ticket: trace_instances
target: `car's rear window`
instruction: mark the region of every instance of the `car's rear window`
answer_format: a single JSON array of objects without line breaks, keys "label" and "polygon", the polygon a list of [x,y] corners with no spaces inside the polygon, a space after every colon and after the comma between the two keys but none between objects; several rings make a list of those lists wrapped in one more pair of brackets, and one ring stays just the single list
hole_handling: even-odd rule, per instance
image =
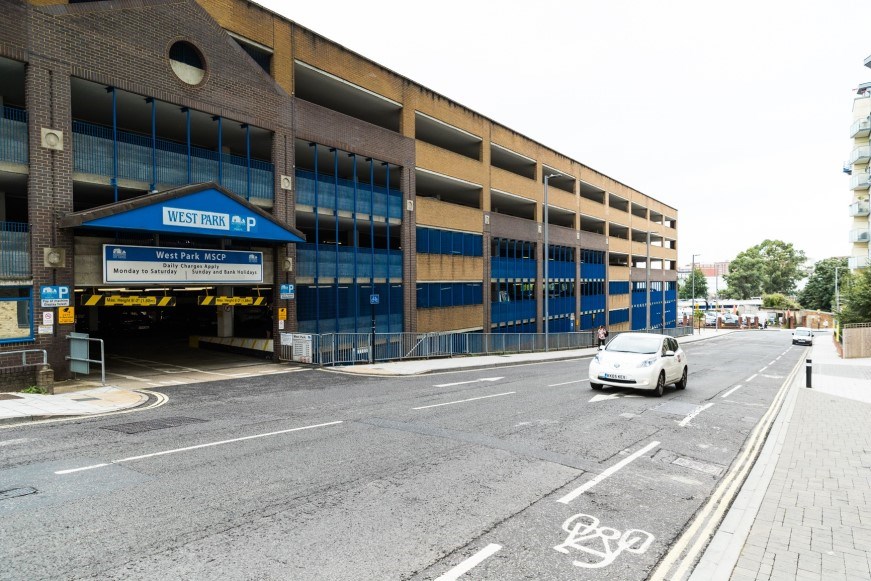
[{"label": "car's rear window", "polygon": [[610,341],[606,348],[607,351],[636,353],[645,354],[651,354],[659,352],[662,344],[662,338],[655,336],[650,336],[631,334],[621,334]]}]

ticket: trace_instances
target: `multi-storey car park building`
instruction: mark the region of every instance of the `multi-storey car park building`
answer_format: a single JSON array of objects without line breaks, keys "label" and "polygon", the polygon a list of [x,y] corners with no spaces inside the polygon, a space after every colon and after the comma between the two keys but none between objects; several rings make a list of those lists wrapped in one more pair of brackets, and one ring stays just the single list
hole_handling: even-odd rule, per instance
[{"label": "multi-storey car park building", "polygon": [[[56,377],[68,374],[66,335],[73,331],[103,334],[156,326],[159,336],[271,337],[287,331],[316,334],[370,331],[370,295],[377,294],[376,325],[379,332],[543,332],[545,310],[550,332],[592,329],[602,323],[617,331],[676,325],[677,210],[475,112],[270,11],[246,0],[124,0],[68,3],[55,0],[3,0],[0,27],[0,285],[0,349],[47,349]],[[257,343],[279,353],[279,341]],[[64,306],[67,286],[73,298]]]},{"label": "multi-storey car park building", "polygon": [[[868,138],[871,133],[871,82],[859,84],[853,104],[853,121],[850,127],[850,137],[853,142],[852,150],[844,171],[851,175],[850,188],[852,192],[852,202],[849,208],[850,215],[853,219],[849,235],[852,246],[851,255],[848,259],[848,265],[851,271],[866,268],[871,264],[871,247],[868,242],[871,238],[871,205],[869,205],[869,188],[871,184],[871,145]],[[865,66],[871,68],[871,55],[865,61]]]}]

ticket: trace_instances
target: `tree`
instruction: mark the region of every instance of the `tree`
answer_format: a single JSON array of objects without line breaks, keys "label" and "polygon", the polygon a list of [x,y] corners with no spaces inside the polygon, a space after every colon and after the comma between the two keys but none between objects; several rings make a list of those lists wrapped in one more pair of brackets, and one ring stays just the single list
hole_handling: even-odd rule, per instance
[{"label": "tree", "polygon": [[813,273],[809,278],[806,285],[799,295],[799,301],[804,308],[829,312],[833,312],[836,306],[835,293],[835,270],[837,266],[839,278],[844,279],[850,275],[847,265],[848,259],[840,258],[828,258],[815,263]]},{"label": "tree", "polygon": [[684,281],[679,290],[679,298],[682,300],[690,300],[694,298],[706,298],[708,294],[708,289],[707,280],[700,268],[695,268]]},{"label": "tree", "polygon": [[728,287],[724,294],[732,298],[745,299],[764,294],[780,293],[785,294],[793,294],[797,282],[806,276],[803,267],[806,260],[805,252],[794,249],[792,244],[777,240],[766,240],[759,244],[742,252],[729,264],[729,272],[725,277]]},{"label": "tree", "polygon": [[841,321],[846,324],[863,323],[871,323],[871,268],[866,268],[853,275],[843,290],[841,298],[842,306]]},{"label": "tree", "polygon": [[795,310],[800,308],[799,304],[780,293],[774,293],[770,294],[762,295],[762,304],[763,308],[781,309],[782,310],[790,309]]}]

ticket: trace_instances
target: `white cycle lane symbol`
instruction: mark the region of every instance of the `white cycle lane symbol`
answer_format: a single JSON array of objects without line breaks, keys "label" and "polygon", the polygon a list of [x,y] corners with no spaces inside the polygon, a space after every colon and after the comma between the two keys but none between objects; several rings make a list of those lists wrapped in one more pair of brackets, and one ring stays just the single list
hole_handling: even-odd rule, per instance
[{"label": "white cycle lane symbol", "polygon": [[647,532],[636,529],[630,529],[621,534],[618,530],[612,528],[599,526],[600,522],[598,518],[585,514],[577,514],[570,517],[563,523],[562,528],[569,534],[564,542],[553,548],[562,553],[570,554],[570,549],[574,549],[582,553],[587,560],[575,560],[572,565],[584,568],[599,568],[607,566],[613,563],[621,553],[626,552],[637,554],[644,553],[654,540],[654,536]]}]

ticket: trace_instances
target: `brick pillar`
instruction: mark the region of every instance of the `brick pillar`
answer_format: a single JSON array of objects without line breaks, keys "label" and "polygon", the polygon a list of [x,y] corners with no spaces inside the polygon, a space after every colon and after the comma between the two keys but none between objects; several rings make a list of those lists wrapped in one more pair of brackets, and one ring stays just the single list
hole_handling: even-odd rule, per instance
[{"label": "brick pillar", "polygon": [[404,194],[404,205],[410,202],[413,210],[409,211],[407,206],[403,205],[401,240],[403,255],[403,304],[404,332],[413,333],[417,332],[418,324],[417,318],[416,293],[417,278],[416,273],[417,260],[416,255],[416,204],[414,171],[413,167],[402,167],[401,188]]},{"label": "brick pillar", "polygon": [[[74,329],[74,325],[56,325],[56,308],[41,308],[39,300],[40,287],[46,285],[67,285],[73,288],[73,235],[71,231],[57,228],[58,219],[73,210],[71,108],[69,71],[61,65],[35,58],[27,66],[25,83],[28,114],[29,140],[28,217],[31,230],[31,262],[34,286],[34,311],[35,327],[39,328],[45,311],[55,311],[55,321],[50,334],[37,334],[34,348],[45,349],[56,380],[69,378],[69,365],[65,358],[69,348],[65,336]],[[63,150],[42,148],[42,128],[63,131]],[[53,268],[44,266],[44,249],[49,247],[65,249],[66,255],[63,265]]]},{"label": "brick pillar", "polygon": [[[280,333],[294,332],[298,330],[297,308],[297,299],[280,299],[280,284],[296,284],[296,273],[298,266],[296,259],[296,244],[280,244],[273,247],[273,281],[268,281],[272,286],[273,297],[272,306],[272,316],[273,358],[279,361],[281,352]],[[291,227],[295,227],[295,197],[296,181],[294,173],[294,141],[291,133],[277,132],[273,138],[272,158],[275,174],[273,207],[272,212],[277,221]],[[291,177],[293,187],[290,191],[281,188],[281,175]],[[287,318],[284,323],[284,329],[279,329],[279,308],[287,308]],[[285,265],[289,258],[292,269],[288,271]]]}]

